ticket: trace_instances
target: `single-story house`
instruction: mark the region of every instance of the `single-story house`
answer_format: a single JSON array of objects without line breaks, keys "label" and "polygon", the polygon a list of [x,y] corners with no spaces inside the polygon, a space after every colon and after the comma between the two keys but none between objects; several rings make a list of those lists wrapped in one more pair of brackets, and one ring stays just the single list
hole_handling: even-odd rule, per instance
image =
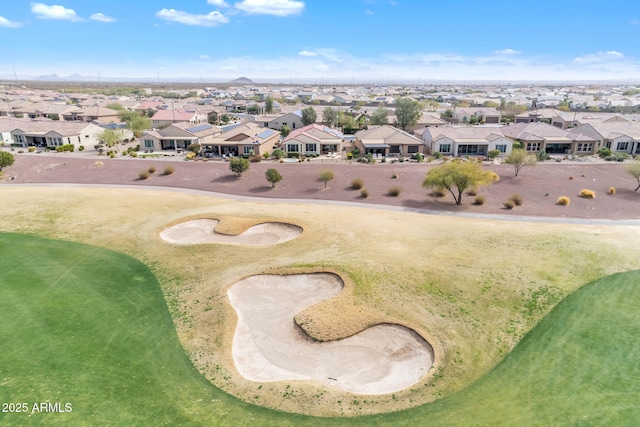
[{"label": "single-story house", "polygon": [[371,126],[367,129],[356,132],[355,137],[355,147],[364,155],[371,154],[377,157],[401,157],[418,153],[425,154],[425,145],[423,141],[415,136],[395,127],[386,125],[380,126]]},{"label": "single-story house", "polygon": [[187,110],[161,109],[156,111],[154,115],[151,118],[152,127],[159,128],[167,126],[173,123],[186,122],[193,124],[207,123],[207,113],[202,113],[196,110]]},{"label": "single-story house", "polygon": [[305,155],[316,155],[334,153],[342,153],[344,137],[340,131],[317,124],[312,124],[292,131],[282,142],[282,148],[287,154],[292,153],[301,153]]},{"label": "single-story house", "polygon": [[579,126],[571,130],[571,132],[582,133],[597,139],[599,147],[606,147],[615,152],[633,154],[640,154],[640,123],[632,122],[605,121],[598,123],[590,123]]},{"label": "single-story house", "polygon": [[147,151],[172,150],[182,150],[195,143],[201,144],[214,137],[222,133],[222,129],[207,123],[196,124],[185,122],[171,124],[163,129],[147,131],[140,137],[141,145],[140,149]]},{"label": "single-story house", "polygon": [[502,114],[494,108],[486,107],[459,107],[454,109],[453,118],[456,123],[470,123],[474,117],[479,123],[500,123],[502,116]]},{"label": "single-story house", "polygon": [[92,123],[80,122],[50,121],[30,121],[30,122],[19,124],[11,131],[12,145],[25,147],[30,146],[53,148],[64,145],[70,144],[74,145],[76,149],[80,146],[91,147],[100,144],[100,135],[106,130]]},{"label": "single-story house", "polygon": [[551,154],[560,154],[591,155],[598,151],[598,141],[596,138],[580,132],[564,130],[547,123],[538,122],[536,123],[521,123],[513,125],[501,127],[502,133],[507,137],[522,144],[523,148],[532,153],[545,152]]},{"label": "single-story house", "polygon": [[83,121],[87,122],[98,121],[102,123],[117,123],[121,122],[120,116],[118,111],[105,107],[94,106],[96,107],[88,107],[63,113],[62,118],[66,121]]},{"label": "single-story house", "polygon": [[276,146],[280,139],[280,132],[272,129],[266,129],[255,124],[251,123],[243,123],[228,127],[225,131],[201,143],[201,154],[206,157],[214,157],[235,156],[242,155],[246,156],[255,155],[261,155],[265,152],[269,152]]},{"label": "single-story house", "polygon": [[513,141],[503,135],[501,128],[491,127],[471,126],[439,126],[439,127],[427,127],[422,134],[422,138],[426,145],[427,152],[431,154],[438,152],[445,155],[456,156],[486,156],[491,150],[497,150],[502,154],[507,154],[511,152]]}]

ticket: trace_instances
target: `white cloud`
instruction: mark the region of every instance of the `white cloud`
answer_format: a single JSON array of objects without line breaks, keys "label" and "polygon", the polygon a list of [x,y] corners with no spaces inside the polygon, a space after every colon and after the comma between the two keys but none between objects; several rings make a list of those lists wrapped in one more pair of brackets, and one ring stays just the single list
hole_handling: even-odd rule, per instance
[{"label": "white cloud", "polygon": [[225,0],[207,0],[207,4],[219,7],[222,7],[226,8],[230,6],[229,5]]},{"label": "white cloud", "polygon": [[205,54],[198,55],[199,59],[204,60],[208,60],[212,58],[210,56]]},{"label": "white cloud", "polygon": [[49,6],[42,3],[31,3],[31,11],[35,14],[37,18],[42,19],[67,20],[72,21],[82,21],[82,18],[79,17],[73,9],[68,9],[62,6],[58,5],[53,5]]},{"label": "white cloud", "polygon": [[22,27],[22,23],[18,22],[11,21],[1,16],[0,17],[0,27],[13,28],[18,28]]},{"label": "white cloud", "polygon": [[243,0],[234,5],[237,9],[250,14],[263,14],[283,17],[286,16],[300,14],[305,6],[304,2],[292,0]]},{"label": "white cloud", "polygon": [[193,14],[173,9],[162,9],[156,13],[156,16],[162,19],[169,21],[181,23],[187,25],[212,27],[230,22],[224,15],[217,11],[214,11],[206,15]]},{"label": "white cloud", "polygon": [[111,23],[115,22],[115,19],[109,16],[105,15],[101,13],[95,13],[90,16],[91,21],[92,20],[97,21],[105,23]]},{"label": "white cloud", "polygon": [[622,53],[615,51],[609,51],[605,52],[598,52],[593,54],[589,54],[579,57],[574,58],[573,62],[578,63],[585,64],[606,63],[604,62],[616,61],[624,58],[624,55]]},{"label": "white cloud", "polygon": [[318,55],[314,52],[309,51],[305,50],[303,50],[298,53],[299,56],[308,57],[315,57]]},{"label": "white cloud", "polygon": [[512,55],[521,54],[522,52],[522,51],[511,49],[505,49],[501,50],[498,50],[494,51],[494,53],[504,55]]}]

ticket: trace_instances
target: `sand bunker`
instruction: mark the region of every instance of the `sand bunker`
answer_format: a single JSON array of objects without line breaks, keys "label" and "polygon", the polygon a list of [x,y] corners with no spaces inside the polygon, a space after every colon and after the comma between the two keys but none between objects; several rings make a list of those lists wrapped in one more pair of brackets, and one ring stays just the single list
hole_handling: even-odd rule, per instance
[{"label": "sand bunker", "polygon": [[326,273],[282,276],[272,275],[252,276],[237,283],[228,290],[228,298],[238,314],[238,323],[233,340],[232,354],[236,367],[242,376],[252,381],[261,382],[289,380],[316,380],[356,394],[387,394],[407,388],[420,380],[428,371],[433,363],[433,351],[428,342],[415,332],[403,326],[391,324],[377,325],[353,336],[339,341],[315,342],[293,321],[294,315],[307,307],[318,303],[339,293],[343,287],[341,279],[335,275]]},{"label": "sand bunker", "polygon": [[214,230],[220,221],[213,219],[198,219],[181,223],[170,227],[162,231],[159,235],[162,239],[171,243],[184,244],[217,243],[252,245],[270,245],[285,242],[293,239],[299,236],[302,232],[302,228],[291,224],[279,223],[264,223],[253,226],[241,234],[237,235],[230,235],[218,233]]}]

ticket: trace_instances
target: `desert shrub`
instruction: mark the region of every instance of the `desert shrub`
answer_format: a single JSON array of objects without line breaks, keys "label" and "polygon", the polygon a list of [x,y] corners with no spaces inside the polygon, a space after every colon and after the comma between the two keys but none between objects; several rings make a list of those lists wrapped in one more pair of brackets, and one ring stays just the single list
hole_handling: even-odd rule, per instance
[{"label": "desert shrub", "polygon": [[395,173],[391,175],[392,180],[393,179],[397,179],[398,175],[397,177],[397,173],[396,175]]},{"label": "desert shrub", "polygon": [[28,152],[34,152],[36,149],[36,147],[29,147],[28,150]]},{"label": "desert shrub", "polygon": [[602,147],[597,151],[597,155],[602,158],[605,158],[610,156],[614,153],[613,152],[610,148],[604,147]]},{"label": "desert shrub", "polygon": [[151,166],[148,168],[148,172],[151,174],[155,173],[157,169],[155,166]]},{"label": "desert shrub", "polygon": [[79,151],[84,151],[85,149],[84,145],[80,145],[78,148]]},{"label": "desert shrub", "polygon": [[482,205],[484,204],[486,199],[485,198],[484,196],[479,195],[477,196],[476,196],[473,203],[476,205]]},{"label": "desert shrub", "polygon": [[265,160],[269,158],[270,155],[269,152],[264,152],[262,155],[262,156]]},{"label": "desert shrub", "polygon": [[94,167],[99,168],[103,166],[104,165],[103,162],[99,161],[97,161],[94,163]]},{"label": "desert shrub", "polygon": [[440,189],[434,189],[430,194],[431,196],[436,198],[440,198],[445,196],[445,194],[444,190]]},{"label": "desert shrub", "polygon": [[196,153],[189,151],[186,155],[186,160],[192,160],[196,157]]},{"label": "desert shrub", "polygon": [[435,152],[433,156],[435,159],[439,159],[443,157],[442,153],[440,152]]},{"label": "desert shrub", "polygon": [[513,209],[516,205],[514,201],[510,199],[503,203],[503,206],[507,209]]},{"label": "desert shrub", "polygon": [[585,189],[584,189],[580,191],[579,195],[580,197],[592,199],[595,198],[595,192],[591,190]]},{"label": "desert shrub", "polygon": [[353,158],[353,154],[352,152],[348,152],[347,155],[347,159],[350,160]]},{"label": "desert shrub", "polygon": [[500,176],[495,172],[493,171],[489,171],[491,176],[492,181],[494,182],[498,182],[500,180]]},{"label": "desert shrub", "polygon": [[164,170],[164,175],[170,175],[174,173],[175,172],[175,168],[172,166],[166,166]]},{"label": "desert shrub", "polygon": [[564,206],[568,206],[570,203],[570,198],[565,196],[562,196],[558,198],[556,204],[559,205]]},{"label": "desert shrub", "polygon": [[393,187],[390,187],[387,193],[390,196],[395,197],[399,196],[401,192],[401,188],[396,186],[391,186]]},{"label": "desert shrub", "polygon": [[512,201],[513,201],[516,206],[521,206],[523,203],[523,198],[518,194],[514,194],[508,199]]},{"label": "desert shrub", "polygon": [[495,149],[494,150],[490,150],[487,154],[489,159],[493,159],[492,160],[498,157],[501,153],[499,150]]},{"label": "desert shrub", "polygon": [[613,195],[617,194],[616,193],[616,188],[614,187],[610,187],[608,190],[608,194]]},{"label": "desert shrub", "polygon": [[262,156],[258,155],[254,155],[249,157],[249,161],[253,163],[261,162],[262,160]]},{"label": "desert shrub", "polygon": [[473,188],[470,188],[467,192],[468,195],[473,196],[477,195],[477,188],[475,187],[471,187]]},{"label": "desert shrub", "polygon": [[139,179],[141,180],[145,180],[149,178],[150,174],[148,170],[144,170],[139,173]]},{"label": "desert shrub", "polygon": [[369,193],[368,190],[363,188],[362,190],[361,188],[360,194],[362,198],[367,198],[369,197]]},{"label": "desert shrub", "polygon": [[361,189],[364,187],[364,183],[362,179],[358,178],[354,178],[351,182],[351,188],[356,190]]},{"label": "desert shrub", "polygon": [[110,158],[115,158],[116,156],[115,152],[110,152],[109,155]]}]

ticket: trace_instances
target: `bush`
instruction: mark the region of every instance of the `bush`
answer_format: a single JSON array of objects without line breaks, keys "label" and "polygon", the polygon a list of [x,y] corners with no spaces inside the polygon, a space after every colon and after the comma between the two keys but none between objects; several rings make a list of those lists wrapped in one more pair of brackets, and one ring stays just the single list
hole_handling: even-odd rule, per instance
[{"label": "bush", "polygon": [[348,152],[347,155],[347,159],[350,160],[353,158],[353,154],[352,152]]},{"label": "bush", "polygon": [[144,170],[139,173],[139,179],[141,180],[145,180],[149,178],[150,174],[148,170]]},{"label": "bush", "polygon": [[110,158],[115,158],[116,156],[115,152],[110,152],[109,155]]},{"label": "bush", "polygon": [[500,176],[495,172],[493,171],[489,171],[491,176],[492,181],[494,182],[498,182],[500,180]]},{"label": "bush", "polygon": [[397,173],[396,175],[395,173],[391,175],[392,180],[393,179],[397,179],[398,175],[397,177]]},{"label": "bush", "polygon": [[28,150],[28,152],[32,152],[36,151],[36,147],[29,147]]},{"label": "bush", "polygon": [[357,190],[361,189],[364,187],[364,183],[362,179],[358,178],[354,178],[351,182],[351,187],[352,189]]},{"label": "bush", "polygon": [[516,205],[514,201],[510,199],[503,203],[503,204],[505,208],[510,210],[514,208]]},{"label": "bush", "polygon": [[443,157],[442,153],[440,152],[435,152],[433,156],[435,159],[439,159]]},{"label": "bush", "polygon": [[614,153],[613,152],[610,148],[604,147],[602,147],[597,151],[597,155],[602,158],[605,158],[610,156]]},{"label": "bush", "polygon": [[172,166],[166,166],[164,170],[164,175],[170,175],[174,173],[175,172],[175,168]]},{"label": "bush", "polygon": [[523,199],[520,195],[516,194],[514,194],[508,199],[512,201],[513,201],[516,206],[521,206],[523,203]]},{"label": "bush", "polygon": [[289,152],[287,155],[288,158],[298,158],[300,157],[300,153],[296,152]]},{"label": "bush", "polygon": [[65,144],[55,148],[56,151],[59,152],[73,152],[74,150],[74,145],[72,144]]},{"label": "bush", "polygon": [[488,154],[488,158],[492,160],[498,157],[501,153],[499,150],[495,149],[494,150],[490,150],[487,154]]},{"label": "bush", "polygon": [[258,155],[254,155],[249,157],[249,161],[253,163],[257,163],[262,161],[262,156]]},{"label": "bush", "polygon": [[445,192],[441,189],[434,189],[430,194],[431,196],[436,198],[440,198],[445,196]]},{"label": "bush", "polygon": [[81,144],[78,148],[79,151],[84,151],[85,149],[86,148],[82,145]]},{"label": "bush", "polygon": [[130,153],[130,156],[135,158],[139,156],[138,155],[137,152],[134,151]]},{"label": "bush", "polygon": [[617,194],[616,193],[616,188],[614,187],[610,187],[608,190],[608,194],[613,195]]},{"label": "bush", "polygon": [[262,156],[265,160],[269,158],[270,155],[269,152],[264,152]]},{"label": "bush", "polygon": [[156,168],[155,166],[150,166],[148,169],[149,173],[151,174],[155,173],[157,169]]},{"label": "bush", "polygon": [[580,197],[592,199],[596,197],[595,192],[591,190],[585,189],[584,189],[580,191],[579,195]]},{"label": "bush", "polygon": [[361,188],[360,194],[362,198],[367,198],[369,197],[369,193],[368,190],[363,188],[362,190]]},{"label": "bush", "polygon": [[478,205],[483,205],[485,202],[485,197],[480,195],[479,195],[475,197],[473,204]]},{"label": "bush", "polygon": [[477,188],[475,187],[473,187],[467,191],[467,195],[473,196],[477,195]]},{"label": "bush", "polygon": [[556,204],[559,205],[564,206],[568,206],[570,203],[570,198],[569,198],[565,196],[562,196],[558,198]]},{"label": "bush", "polygon": [[185,158],[187,159],[185,160],[192,160],[196,157],[196,153],[190,151],[190,152],[187,153]]},{"label": "bush", "polygon": [[389,189],[387,193],[389,196],[395,197],[399,196],[401,192],[401,188],[396,186],[394,186],[390,188]]},{"label": "bush", "polygon": [[104,165],[103,162],[99,161],[97,161],[94,163],[94,167],[99,168],[103,166]]}]

